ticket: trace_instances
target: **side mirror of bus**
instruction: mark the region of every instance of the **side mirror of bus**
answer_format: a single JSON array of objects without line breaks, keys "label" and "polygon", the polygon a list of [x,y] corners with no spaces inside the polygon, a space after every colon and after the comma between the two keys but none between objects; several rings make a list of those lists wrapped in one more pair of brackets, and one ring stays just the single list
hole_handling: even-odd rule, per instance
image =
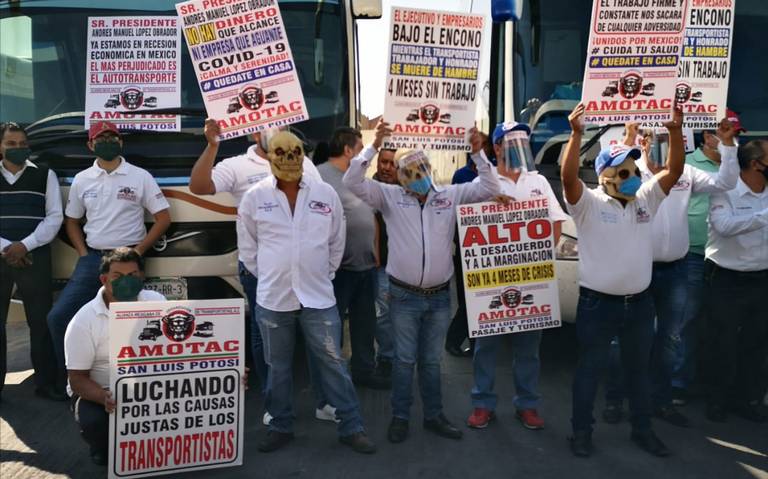
[{"label": "side mirror of bus", "polygon": [[491,13],[493,22],[519,21],[522,18],[523,0],[492,0],[491,5]]},{"label": "side mirror of bus", "polygon": [[354,19],[378,19],[382,17],[382,0],[352,0],[351,4],[352,10],[352,15]]}]

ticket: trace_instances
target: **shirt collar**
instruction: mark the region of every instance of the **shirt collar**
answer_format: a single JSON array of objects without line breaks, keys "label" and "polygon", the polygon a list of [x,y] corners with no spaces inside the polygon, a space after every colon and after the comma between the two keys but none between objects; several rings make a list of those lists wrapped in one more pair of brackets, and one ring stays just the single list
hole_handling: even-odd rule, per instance
[{"label": "shirt collar", "polygon": [[247,149],[246,153],[246,157],[250,160],[256,163],[262,163],[260,164],[269,163],[266,159],[258,155],[258,145],[254,144]]},{"label": "shirt collar", "polygon": [[108,316],[109,312],[108,306],[106,304],[103,296],[105,291],[105,287],[103,285],[99,290],[95,298],[94,297],[93,308],[97,315],[104,315]]},{"label": "shirt collar", "polygon": [[121,156],[120,159],[121,160],[120,164],[116,169],[109,173],[98,165],[98,159],[95,159],[93,165],[93,173],[92,177],[96,178],[104,174],[108,174],[127,175],[128,173],[129,165],[125,158]]},{"label": "shirt collar", "polygon": [[739,197],[746,195],[750,195],[754,197],[761,198],[763,194],[768,194],[768,188],[762,192],[758,193],[753,191],[742,179],[740,176],[737,181],[737,185],[734,189]]},{"label": "shirt collar", "polygon": [[30,161],[31,160],[26,160],[24,165],[23,168],[16,173],[13,173],[6,168],[4,162],[0,161],[0,168],[4,171],[13,176],[18,176],[22,174],[26,169],[28,167],[38,168],[38,166]]},{"label": "shirt collar", "polygon": [[692,161],[699,163],[708,163],[712,165],[718,166],[719,164],[713,161],[706,156],[701,148],[697,148],[691,155]]}]

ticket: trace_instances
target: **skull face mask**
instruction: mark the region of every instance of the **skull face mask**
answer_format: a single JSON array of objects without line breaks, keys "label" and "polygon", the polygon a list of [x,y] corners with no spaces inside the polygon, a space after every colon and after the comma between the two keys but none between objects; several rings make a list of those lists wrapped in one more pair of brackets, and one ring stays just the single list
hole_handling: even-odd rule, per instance
[{"label": "skull face mask", "polygon": [[431,167],[428,159],[423,151],[415,150],[408,150],[403,152],[398,152],[395,158],[395,162],[397,166],[397,176],[399,184],[408,191],[420,196],[428,194],[432,186]]},{"label": "skull face mask", "polygon": [[273,136],[270,140],[269,144],[268,157],[270,161],[272,174],[278,179],[291,182],[300,180],[303,173],[303,165],[304,155],[303,146],[301,140],[292,133],[285,131],[281,131]]},{"label": "skull face mask", "polygon": [[640,171],[634,161],[643,156],[639,148],[612,147],[601,151],[595,162],[596,171],[599,177],[599,182],[609,196],[626,201],[633,201],[642,182]]}]

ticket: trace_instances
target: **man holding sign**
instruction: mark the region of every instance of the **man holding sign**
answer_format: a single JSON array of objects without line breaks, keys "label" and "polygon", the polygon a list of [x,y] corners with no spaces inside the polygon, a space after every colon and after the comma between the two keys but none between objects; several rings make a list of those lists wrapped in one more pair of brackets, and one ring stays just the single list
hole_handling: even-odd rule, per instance
[{"label": "man holding sign", "polygon": [[365,178],[365,172],[385,137],[391,133],[387,123],[379,122],[375,140],[353,160],[343,179],[349,190],[381,213],[387,226],[389,257],[387,268],[390,280],[390,313],[392,318],[395,344],[395,360],[392,383],[392,398],[393,418],[388,430],[388,439],[394,443],[403,442],[408,436],[414,367],[418,365],[420,386],[424,413],[424,427],[444,437],[460,439],[463,433],[450,423],[442,412],[440,368],[441,354],[451,317],[449,282],[454,271],[450,252],[456,225],[456,205],[486,200],[499,193],[499,182],[482,150],[482,139],[475,129],[471,135],[472,156],[479,173],[479,182],[439,188],[433,184],[431,165],[424,152],[419,150],[398,151],[396,157],[398,185],[385,184]]},{"label": "man holding sign", "polygon": [[[497,124],[492,136],[494,152],[498,162],[498,172],[502,195],[497,199],[502,202],[519,201],[544,197],[548,199],[549,219],[554,222],[555,245],[559,240],[562,224],[568,218],[560,206],[546,178],[537,174],[529,142],[530,128],[524,124],[510,122]],[[542,329],[512,333],[514,365],[513,370],[516,393],[514,403],[517,410],[516,416],[527,429],[542,429],[545,423],[538,414],[537,407],[539,398],[538,385],[540,367],[539,352]],[[493,335],[475,339],[473,364],[474,372],[474,384],[471,395],[474,409],[466,424],[473,428],[484,428],[494,419],[497,396],[494,390],[496,358],[503,335]]]},{"label": "man holding sign", "polygon": [[683,172],[684,154],[681,109],[675,108],[672,121],[666,123],[670,139],[667,167],[643,184],[640,170],[634,163],[642,154],[640,149],[622,147],[602,150],[594,163],[601,186],[588,190],[578,176],[580,150],[583,128],[584,104],[579,104],[569,116],[572,132],[564,153],[561,171],[565,199],[578,229],[580,241],[579,261],[580,293],[577,315],[577,333],[580,349],[580,355],[574,378],[571,450],[576,456],[587,457],[592,453],[593,408],[599,378],[608,360],[611,339],[618,334],[622,345],[622,356],[632,413],[632,439],[639,447],[656,456],[667,456],[670,452],[652,431],[649,364],[654,331],[653,299],[649,291],[653,263],[652,218]]}]

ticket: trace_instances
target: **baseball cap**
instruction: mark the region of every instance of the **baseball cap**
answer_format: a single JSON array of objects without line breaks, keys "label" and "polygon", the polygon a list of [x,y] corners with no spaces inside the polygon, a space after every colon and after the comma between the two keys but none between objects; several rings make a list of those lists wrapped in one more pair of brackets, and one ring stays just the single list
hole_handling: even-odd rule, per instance
[{"label": "baseball cap", "polygon": [[642,155],[640,148],[632,148],[621,145],[614,145],[614,146],[601,150],[595,161],[595,169],[597,174],[600,175],[606,168],[619,165],[625,161],[628,156],[633,159],[639,159]]},{"label": "baseball cap", "polygon": [[492,134],[492,140],[495,145],[508,133],[512,131],[524,131],[528,135],[530,135],[530,128],[527,124],[512,121],[506,122],[498,123],[495,128]]},{"label": "baseball cap", "polygon": [[726,117],[733,125],[736,133],[742,132],[746,133],[747,131],[742,125],[738,116],[734,111],[727,107],[726,112]]},{"label": "baseball cap", "polygon": [[120,133],[116,125],[108,121],[99,121],[90,125],[88,136],[89,141],[91,141],[102,134],[106,132],[112,132],[120,136]]}]

